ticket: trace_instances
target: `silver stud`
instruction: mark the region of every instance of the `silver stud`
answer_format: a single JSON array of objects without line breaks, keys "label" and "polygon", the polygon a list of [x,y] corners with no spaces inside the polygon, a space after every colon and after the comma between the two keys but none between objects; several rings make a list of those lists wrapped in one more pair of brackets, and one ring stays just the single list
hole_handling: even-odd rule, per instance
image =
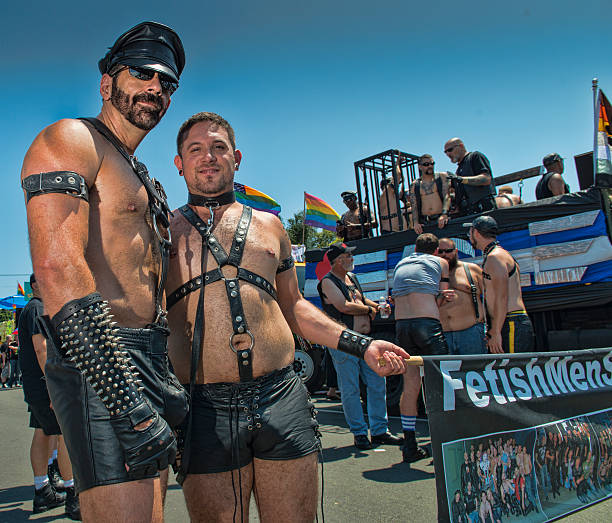
[{"label": "silver stud", "polygon": [[237,297],[237,293],[236,291],[232,291],[230,294],[231,297],[233,298]]},{"label": "silver stud", "polygon": [[242,322],[243,318],[240,316],[238,316],[235,318],[236,322]]},{"label": "silver stud", "polygon": [[242,356],[245,360],[246,359],[250,356],[249,355],[247,351],[243,351],[245,352],[242,352]]},{"label": "silver stud", "polygon": [[355,342],[357,340],[357,336],[353,335],[351,338],[351,341]]},{"label": "silver stud", "polygon": [[248,361],[244,361],[242,362],[243,366],[248,366],[249,364],[249,362]]},{"label": "silver stud", "polygon": [[245,330],[243,326],[242,325],[237,328],[238,333],[244,333]]},{"label": "silver stud", "polygon": [[228,285],[230,288],[234,288],[235,286],[235,282],[231,281],[231,283],[230,281]]}]

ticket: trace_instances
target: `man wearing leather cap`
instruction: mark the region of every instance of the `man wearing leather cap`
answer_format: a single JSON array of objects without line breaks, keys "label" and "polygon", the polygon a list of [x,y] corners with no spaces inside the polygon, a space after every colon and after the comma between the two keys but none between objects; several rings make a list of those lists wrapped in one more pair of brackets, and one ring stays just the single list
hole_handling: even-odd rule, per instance
[{"label": "man wearing leather cap", "polygon": [[[372,229],[376,227],[377,223],[370,211],[366,203],[362,203],[360,211],[357,201],[357,195],[355,191],[345,191],[340,194],[344,203],[348,209],[337,223],[336,232],[345,241],[360,239],[366,237],[370,237]],[[361,222],[362,218],[364,222],[363,227],[363,233]]]},{"label": "man wearing leather cap", "polygon": [[42,332],[55,343],[48,345],[46,372],[48,389],[71,459],[84,521],[162,521],[162,492],[159,476],[175,458],[176,442],[169,425],[179,424],[186,414],[186,393],[168,369],[166,345],[167,324],[161,300],[170,242],[165,234],[169,211],[161,185],[149,177],[145,166],[133,156],[136,147],[165,114],[185,63],[184,49],[178,36],[170,27],[154,22],[144,22],[123,33],[100,62],[102,109],[97,118],[60,120],[41,131],[27,152],[20,175],[25,193],[32,260],[44,305]]},{"label": "man wearing leather cap", "polygon": [[167,288],[170,329],[169,352],[180,382],[190,383],[192,406],[184,431],[184,444],[179,475],[192,521],[216,521],[249,520],[249,502],[253,489],[261,521],[314,521],[317,507],[317,453],[320,447],[314,409],[299,378],[293,373],[294,345],[292,331],[310,341],[347,352],[363,359],[380,375],[403,372],[406,353],[397,346],[353,332],[334,322],[301,296],[293,263],[290,241],[279,219],[272,214],[254,210],[235,201],[233,181],[243,155],[235,146],[234,131],[226,120],[214,113],[202,112],[191,117],[179,128],[175,164],[189,191],[188,203],[176,210],[170,224],[173,240]]},{"label": "man wearing leather cap", "polygon": [[469,239],[473,246],[483,251],[482,273],[484,281],[486,305],[490,318],[487,334],[489,352],[496,353],[532,352],[534,340],[532,324],[526,312],[521,290],[520,272],[518,264],[509,252],[502,248],[497,240],[498,225],[494,218],[487,216],[480,216],[470,223],[462,224],[469,229]]}]

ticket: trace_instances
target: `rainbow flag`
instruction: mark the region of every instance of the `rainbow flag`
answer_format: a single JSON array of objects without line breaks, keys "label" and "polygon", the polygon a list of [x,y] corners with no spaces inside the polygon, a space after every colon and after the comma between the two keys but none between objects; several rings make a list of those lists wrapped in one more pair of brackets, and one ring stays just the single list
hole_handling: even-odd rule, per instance
[{"label": "rainbow flag", "polygon": [[19,282],[18,281],[17,290],[17,294],[20,295],[25,296],[25,292],[23,288]]},{"label": "rainbow flag", "polygon": [[304,196],[306,211],[304,223],[314,227],[326,229],[332,231],[336,231],[336,221],[340,219],[340,215],[328,204],[324,201],[314,196],[304,192]]},{"label": "rainbow flag", "polygon": [[612,137],[612,128],[611,124],[612,114],[612,108],[609,101],[601,90],[599,90],[598,99],[598,113],[599,113],[597,133],[596,137],[597,147],[595,151],[596,157],[595,168],[596,166],[595,174],[605,174],[612,175],[612,159],[611,155]]},{"label": "rainbow flag", "polygon": [[234,182],[234,189],[237,201],[243,204],[251,207],[255,209],[271,213],[278,216],[281,211],[280,205],[273,199],[269,196],[249,186]]}]

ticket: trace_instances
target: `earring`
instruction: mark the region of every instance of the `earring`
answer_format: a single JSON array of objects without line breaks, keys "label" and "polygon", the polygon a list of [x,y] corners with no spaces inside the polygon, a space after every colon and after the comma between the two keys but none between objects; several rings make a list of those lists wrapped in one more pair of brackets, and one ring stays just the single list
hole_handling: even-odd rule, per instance
[{"label": "earring", "polygon": [[181,169],[179,169],[179,175],[182,175],[183,174],[183,170]]}]

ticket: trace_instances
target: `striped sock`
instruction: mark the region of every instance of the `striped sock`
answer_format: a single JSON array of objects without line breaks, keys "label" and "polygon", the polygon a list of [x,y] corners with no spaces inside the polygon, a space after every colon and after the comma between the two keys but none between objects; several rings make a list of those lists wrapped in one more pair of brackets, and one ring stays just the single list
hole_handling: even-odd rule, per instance
[{"label": "striped sock", "polygon": [[403,431],[415,431],[416,420],[416,416],[411,416],[401,415],[401,422]]},{"label": "striped sock", "polygon": [[65,480],[64,482],[64,486],[67,488],[74,487],[74,479],[69,479],[71,480]]},{"label": "striped sock", "polygon": [[34,479],[35,489],[38,490],[42,489],[43,487],[49,483],[49,479],[47,475],[42,475],[44,476],[35,476]]}]

